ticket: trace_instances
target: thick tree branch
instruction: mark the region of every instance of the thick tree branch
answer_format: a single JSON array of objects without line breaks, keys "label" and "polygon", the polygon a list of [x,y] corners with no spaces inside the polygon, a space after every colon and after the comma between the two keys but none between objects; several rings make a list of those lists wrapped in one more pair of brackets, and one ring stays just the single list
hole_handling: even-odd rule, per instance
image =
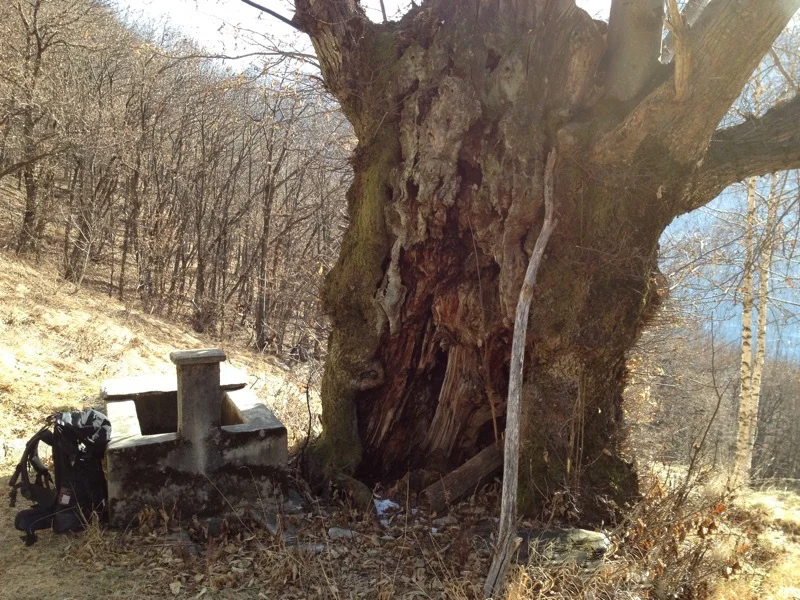
[{"label": "thick tree branch", "polygon": [[730,185],[750,177],[788,169],[800,168],[800,94],[791,100],[773,107],[763,117],[750,119],[738,125],[717,131],[712,138],[708,152],[701,166],[697,169],[688,193],[686,211],[692,210],[707,203]]},{"label": "thick tree branch", "polygon": [[311,38],[323,67],[323,72],[328,83],[332,84],[341,77],[343,64],[351,53],[357,53],[360,43],[369,23],[357,0],[327,0],[323,2],[315,0],[295,0],[296,11],[294,20]]},{"label": "thick tree branch", "polygon": [[626,101],[636,96],[652,77],[659,64],[659,54],[662,34],[663,8],[663,0],[613,0],[610,13],[608,38],[606,83],[608,96],[621,101]]},{"label": "thick tree branch", "polygon": [[800,0],[713,0],[702,12],[695,26],[688,31],[685,42],[692,57],[691,68],[685,83],[684,99],[676,98],[676,71],[644,98],[617,127],[600,138],[594,149],[594,160],[599,164],[633,160],[647,140],[677,163],[692,164],[703,156],[713,133],[758,64],[800,5]]},{"label": "thick tree branch", "polygon": [[296,13],[294,19],[296,24],[313,37],[324,32],[329,32],[340,36],[353,31],[359,26],[363,26],[368,20],[358,0],[295,0]]},{"label": "thick tree branch", "polygon": [[380,26],[372,24],[366,16],[358,0],[295,0],[296,12],[293,21],[310,36],[318,57],[326,86],[337,97],[346,115],[359,131],[359,112],[354,105],[358,103],[371,79],[371,74],[364,72],[365,65],[371,61],[377,31]]}]

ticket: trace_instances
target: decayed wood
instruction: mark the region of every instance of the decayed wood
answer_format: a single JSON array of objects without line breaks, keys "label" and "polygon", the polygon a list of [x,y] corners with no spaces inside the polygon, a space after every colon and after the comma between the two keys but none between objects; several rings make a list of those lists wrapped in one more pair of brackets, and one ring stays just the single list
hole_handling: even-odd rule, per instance
[{"label": "decayed wood", "polygon": [[503,453],[496,445],[492,444],[480,452],[457,469],[453,471],[443,478],[428,487],[421,493],[430,511],[439,513],[446,509],[449,504],[456,502],[473,490],[480,480],[490,475],[503,464]]},{"label": "decayed wood", "polygon": [[537,273],[548,241],[557,223],[554,219],[553,176],[557,153],[553,148],[548,157],[544,177],[545,220],[530,259],[518,301],[513,335],[505,435],[503,484],[501,503],[501,514],[495,554],[484,588],[486,598],[498,597],[504,587],[506,574],[513,554],[518,544],[516,532],[516,500],[518,481],[520,424],[520,394],[522,386],[524,358],[530,309]]}]

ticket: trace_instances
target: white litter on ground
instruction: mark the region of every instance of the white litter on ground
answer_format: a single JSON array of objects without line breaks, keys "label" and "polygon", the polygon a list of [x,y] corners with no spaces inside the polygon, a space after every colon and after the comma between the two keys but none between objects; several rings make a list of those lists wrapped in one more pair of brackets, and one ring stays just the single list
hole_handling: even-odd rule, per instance
[{"label": "white litter on ground", "polygon": [[376,512],[379,517],[385,515],[391,511],[395,511],[400,510],[400,506],[396,503],[391,500],[387,499],[379,499],[377,498],[373,500],[375,506]]}]

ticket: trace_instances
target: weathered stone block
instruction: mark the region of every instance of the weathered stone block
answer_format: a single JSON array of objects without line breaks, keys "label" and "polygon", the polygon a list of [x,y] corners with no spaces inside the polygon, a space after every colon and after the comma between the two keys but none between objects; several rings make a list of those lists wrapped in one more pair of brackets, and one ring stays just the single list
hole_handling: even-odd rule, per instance
[{"label": "weathered stone block", "polygon": [[273,414],[244,384],[225,390],[220,383],[220,361],[226,358],[220,350],[208,350],[171,353],[177,372],[177,383],[168,387],[163,380],[149,380],[158,386],[146,386],[147,378],[126,379],[134,383],[128,393],[120,382],[104,382],[103,387],[107,401],[106,411],[114,429],[107,453],[107,463],[111,525],[126,527],[144,505],[170,510],[176,506],[184,516],[218,514],[230,503],[249,498],[262,500],[273,496],[275,482],[282,477],[288,455],[286,429]]}]

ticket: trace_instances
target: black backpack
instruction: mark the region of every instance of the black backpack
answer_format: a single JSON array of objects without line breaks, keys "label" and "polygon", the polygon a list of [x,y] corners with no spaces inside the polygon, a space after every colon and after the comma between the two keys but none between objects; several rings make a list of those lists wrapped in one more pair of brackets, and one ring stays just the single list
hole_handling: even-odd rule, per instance
[{"label": "black backpack", "polygon": [[[18,493],[35,504],[32,508],[20,511],[15,518],[15,527],[26,534],[22,539],[30,546],[36,541],[35,530],[51,528],[57,533],[83,530],[94,516],[105,520],[107,509],[107,488],[103,465],[103,457],[111,435],[111,425],[106,416],[92,409],[77,412],[63,412],[48,418],[47,425],[30,439],[10,481],[10,506],[15,506]],[[51,446],[54,472],[54,478],[40,458],[38,450],[40,441]]]}]

